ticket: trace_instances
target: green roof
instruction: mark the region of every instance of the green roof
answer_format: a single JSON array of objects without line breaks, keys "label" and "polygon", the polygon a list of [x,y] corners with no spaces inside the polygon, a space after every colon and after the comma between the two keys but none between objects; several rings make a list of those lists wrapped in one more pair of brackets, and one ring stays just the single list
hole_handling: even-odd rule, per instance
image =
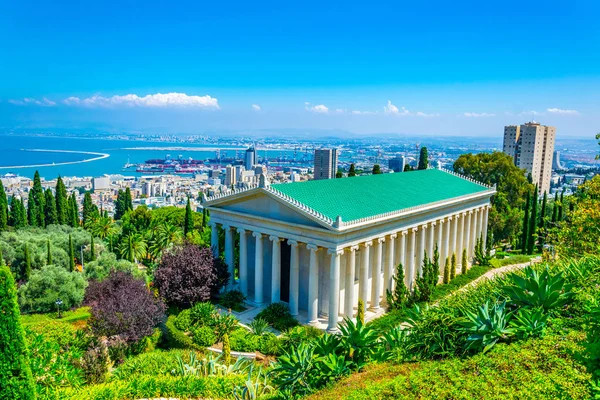
[{"label": "green roof", "polygon": [[271,188],[284,194],[334,220],[339,216],[345,222],[436,202],[485,191],[490,189],[484,186],[444,171],[433,169],[415,171],[353,177],[347,177],[339,179],[319,180],[272,185]]}]

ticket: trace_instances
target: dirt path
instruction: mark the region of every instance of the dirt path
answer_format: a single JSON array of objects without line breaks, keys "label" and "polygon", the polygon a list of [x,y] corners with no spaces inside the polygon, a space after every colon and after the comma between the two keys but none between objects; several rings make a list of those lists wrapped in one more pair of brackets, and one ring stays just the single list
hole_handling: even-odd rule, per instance
[{"label": "dirt path", "polygon": [[538,263],[542,261],[541,256],[533,258],[528,262],[519,264],[514,264],[505,266],[498,268],[493,269],[487,272],[483,275],[464,286],[459,289],[458,291],[466,290],[468,288],[476,285],[482,281],[492,279],[499,275],[503,275],[516,270],[522,269],[534,264]]}]

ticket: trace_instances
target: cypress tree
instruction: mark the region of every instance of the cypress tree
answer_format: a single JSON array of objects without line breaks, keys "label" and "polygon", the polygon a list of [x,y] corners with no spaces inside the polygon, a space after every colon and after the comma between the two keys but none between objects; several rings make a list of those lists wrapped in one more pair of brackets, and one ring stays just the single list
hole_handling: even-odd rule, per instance
[{"label": "cypress tree", "polygon": [[95,236],[91,235],[90,246],[90,260],[93,261],[94,261],[96,257],[95,256],[95,248],[94,237]]},{"label": "cypress tree", "polygon": [[69,270],[71,271],[75,271],[75,260],[73,243],[71,234],[69,234],[69,239],[68,243],[69,249],[68,247],[69,261]]},{"label": "cypress tree", "polygon": [[187,203],[185,211],[184,222],[183,230],[184,232],[184,236],[187,236],[187,234],[192,232],[194,227],[193,216],[189,196],[187,202]]},{"label": "cypress tree", "polygon": [[466,274],[468,270],[468,262],[467,253],[466,249],[463,249],[462,256],[461,274]]},{"label": "cypress tree", "polygon": [[0,392],[3,399],[30,400],[35,400],[35,387],[29,364],[29,356],[17,301],[17,290],[14,279],[8,267],[0,266],[0,344]]},{"label": "cypress tree", "polygon": [[55,191],[55,196],[57,215],[58,224],[64,225],[69,224],[69,213],[67,193],[66,188],[60,175],[57,180]]},{"label": "cypress tree", "polygon": [[556,193],[555,196],[555,198],[553,206],[553,211],[551,221],[553,225],[557,222],[558,214],[558,193]]},{"label": "cypress tree", "polygon": [[56,202],[53,194],[51,189],[46,189],[45,194],[45,208],[44,212],[45,220],[45,224],[46,226],[58,223],[58,215],[56,207]]},{"label": "cypress tree", "polygon": [[202,215],[202,228],[206,227],[207,223],[207,209],[205,208],[203,208]]},{"label": "cypress tree", "polygon": [[225,365],[230,365],[231,361],[231,350],[230,346],[229,335],[225,333],[222,340],[223,350],[222,349],[223,358]]},{"label": "cypress tree", "polygon": [[36,170],[34,177],[34,182],[33,187],[29,193],[28,200],[28,214],[29,224],[32,226],[41,227],[45,227],[45,216],[44,218],[45,202],[44,191],[41,184],[41,179],[38,171]]},{"label": "cypress tree", "polygon": [[444,284],[448,284],[450,281],[450,260],[447,256],[445,263],[444,273],[443,282]]},{"label": "cypress tree", "polygon": [[21,279],[25,281],[28,281],[31,274],[31,260],[29,252],[28,246],[26,243],[24,246],[24,263],[22,267],[21,275]]},{"label": "cypress tree", "polygon": [[452,255],[451,261],[450,276],[450,280],[453,280],[456,276],[456,255],[454,252]]},{"label": "cypress tree", "polygon": [[373,175],[380,174],[382,173],[380,167],[380,165],[379,164],[375,164],[373,167],[372,172]]},{"label": "cypress tree", "polygon": [[76,227],[79,226],[78,206],[77,203],[75,192],[72,192],[68,199],[68,225],[72,227]]},{"label": "cypress tree", "polygon": [[129,187],[127,187],[125,191],[125,212],[132,210],[133,210],[133,206],[131,192]]},{"label": "cypress tree", "polygon": [[23,204],[21,200],[17,198],[14,194],[11,199],[10,209],[9,220],[10,225],[17,229],[27,226],[27,218],[25,209]]},{"label": "cypress tree", "polygon": [[412,171],[414,170],[412,166],[410,164],[406,164],[404,167],[404,168],[403,172],[407,172]]},{"label": "cypress tree", "polygon": [[424,170],[428,168],[428,151],[427,147],[422,147],[420,150],[419,160],[418,165],[418,170]]},{"label": "cypress tree", "polygon": [[354,162],[353,164],[352,162],[349,168],[348,177],[352,177],[356,176],[356,171]]},{"label": "cypress tree", "polygon": [[388,306],[392,309],[399,309],[403,307],[407,302],[410,295],[405,283],[405,278],[403,265],[399,264],[396,269],[396,275],[392,278],[395,282],[394,292],[392,292],[388,289],[386,289],[386,297]]},{"label": "cypress tree", "polygon": [[364,302],[360,297],[358,300],[358,308],[357,313],[356,320],[362,324],[364,324],[365,308]]},{"label": "cypress tree", "polygon": [[545,227],[545,220],[547,205],[547,194],[548,193],[544,192],[541,210],[540,215],[539,227],[540,229],[544,229]]},{"label": "cypress tree", "polygon": [[433,276],[435,284],[433,285],[437,285],[439,281],[440,271],[440,257],[438,248],[438,244],[436,243],[434,250],[434,254],[432,262],[433,266]]},{"label": "cypress tree", "polygon": [[1,246],[0,248],[0,267],[6,266],[5,265],[5,263],[3,258]]},{"label": "cypress tree", "polygon": [[563,209],[564,193],[564,189],[561,193],[557,219],[559,222],[563,220]]},{"label": "cypress tree", "polygon": [[9,214],[8,207],[8,199],[3,185],[0,179],[0,231],[6,230],[8,226],[8,218]]},{"label": "cypress tree", "polygon": [[90,192],[86,192],[84,196],[83,205],[83,210],[82,214],[83,218],[83,226],[86,227],[98,216],[98,211],[97,206],[93,203]]},{"label": "cypress tree", "polygon": [[527,197],[525,205],[524,217],[523,221],[521,241],[521,248],[523,255],[527,251],[528,237],[529,237],[528,233],[529,227],[529,216],[530,198],[530,194],[528,190],[527,195]]},{"label": "cypress tree", "polygon": [[527,240],[527,254],[533,254],[536,239],[535,232],[537,224],[537,203],[538,205],[537,196],[538,188],[536,184],[534,192],[532,204],[532,209],[530,219],[528,232],[529,234]]},{"label": "cypress tree", "polygon": [[115,204],[114,220],[120,220],[123,215],[124,215],[125,211],[124,196],[124,192],[120,189],[117,194],[117,198]]},{"label": "cypress tree", "polygon": [[51,244],[49,238],[47,241],[47,257],[46,264],[49,265],[53,264],[51,249]]}]

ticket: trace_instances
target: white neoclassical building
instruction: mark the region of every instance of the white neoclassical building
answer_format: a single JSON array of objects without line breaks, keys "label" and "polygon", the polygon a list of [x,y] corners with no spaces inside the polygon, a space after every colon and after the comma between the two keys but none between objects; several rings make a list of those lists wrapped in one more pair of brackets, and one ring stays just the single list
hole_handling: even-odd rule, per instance
[{"label": "white neoclassical building", "polygon": [[[477,237],[486,240],[490,199],[496,189],[446,171],[430,169],[419,171],[270,185],[263,178],[258,186],[209,197],[205,202],[211,216],[213,252],[219,254],[219,229],[224,231],[225,260],[234,279],[230,288],[238,287],[256,306],[281,301],[288,303],[291,311],[301,322],[316,324],[326,323],[329,330],[335,330],[341,318],[355,316],[359,297],[369,310],[377,313],[385,299],[386,289],[393,289],[395,269],[399,265],[404,266],[407,286],[412,287],[416,277],[421,271],[424,254],[432,255],[435,245],[439,247],[441,268],[446,258],[455,253],[459,263],[464,248],[472,258]],[[234,266],[236,245],[239,251],[239,266]]]}]

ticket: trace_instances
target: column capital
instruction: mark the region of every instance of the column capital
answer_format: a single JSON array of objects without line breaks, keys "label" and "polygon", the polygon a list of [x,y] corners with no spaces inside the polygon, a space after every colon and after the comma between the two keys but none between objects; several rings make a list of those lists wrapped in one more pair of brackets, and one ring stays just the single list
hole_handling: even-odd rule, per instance
[{"label": "column capital", "polygon": [[237,232],[242,235],[246,233],[246,230],[242,228],[237,228]]},{"label": "column capital", "polygon": [[448,216],[447,219],[449,221],[453,221],[451,220],[455,217],[451,215],[452,216]]},{"label": "column capital", "polygon": [[441,225],[443,225],[445,221],[444,218],[440,218],[437,222],[438,223]]},{"label": "column capital", "polygon": [[409,231],[405,230],[401,232],[401,236],[404,236],[408,234],[408,232]]},{"label": "column capital", "polygon": [[436,221],[432,221],[430,224],[431,227],[435,227],[436,225]]},{"label": "column capital", "polygon": [[381,237],[377,239],[377,243],[379,244],[384,243],[386,239],[384,238],[386,237]]},{"label": "column capital", "polygon": [[319,249],[319,247],[317,245],[313,244],[307,244],[306,247],[313,252],[317,252]]},{"label": "column capital", "polygon": [[290,246],[295,247],[297,247],[299,244],[299,242],[295,240],[289,239],[288,238],[287,242]]},{"label": "column capital", "polygon": [[392,240],[397,238],[398,236],[398,234],[396,233],[394,233],[390,235],[389,238],[392,239]]},{"label": "column capital", "polygon": [[331,248],[327,249],[327,254],[332,255],[336,255],[338,256],[343,254],[344,250],[345,249],[341,249],[339,250],[335,248]]},{"label": "column capital", "polygon": [[418,231],[418,227],[415,227],[411,229],[411,231],[412,233],[416,233]]},{"label": "column capital", "polygon": [[472,215],[474,211],[473,210],[469,210],[468,213],[470,215]]},{"label": "column capital", "polygon": [[263,234],[261,232],[253,231],[252,236],[256,238],[262,237]]},{"label": "column capital", "polygon": [[359,245],[354,245],[346,248],[349,250],[349,252],[353,252],[359,249]]},{"label": "column capital", "polygon": [[466,217],[467,213],[468,212],[462,212],[461,215],[462,217]]},{"label": "column capital", "polygon": [[426,230],[428,226],[428,225],[426,222],[424,225],[423,223],[420,227],[421,230]]},{"label": "column capital", "polygon": [[361,245],[366,248],[367,247],[372,246],[373,242],[372,241],[368,241],[361,244]]},{"label": "column capital", "polygon": [[231,225],[226,224],[222,224],[222,229],[227,230],[231,229],[232,228]]},{"label": "column capital", "polygon": [[211,227],[211,228],[215,228],[218,224],[217,222],[210,221],[209,224]]},{"label": "column capital", "polygon": [[269,240],[274,241],[272,242],[277,242],[282,240],[277,236],[273,235],[271,235],[270,237],[269,235]]}]

